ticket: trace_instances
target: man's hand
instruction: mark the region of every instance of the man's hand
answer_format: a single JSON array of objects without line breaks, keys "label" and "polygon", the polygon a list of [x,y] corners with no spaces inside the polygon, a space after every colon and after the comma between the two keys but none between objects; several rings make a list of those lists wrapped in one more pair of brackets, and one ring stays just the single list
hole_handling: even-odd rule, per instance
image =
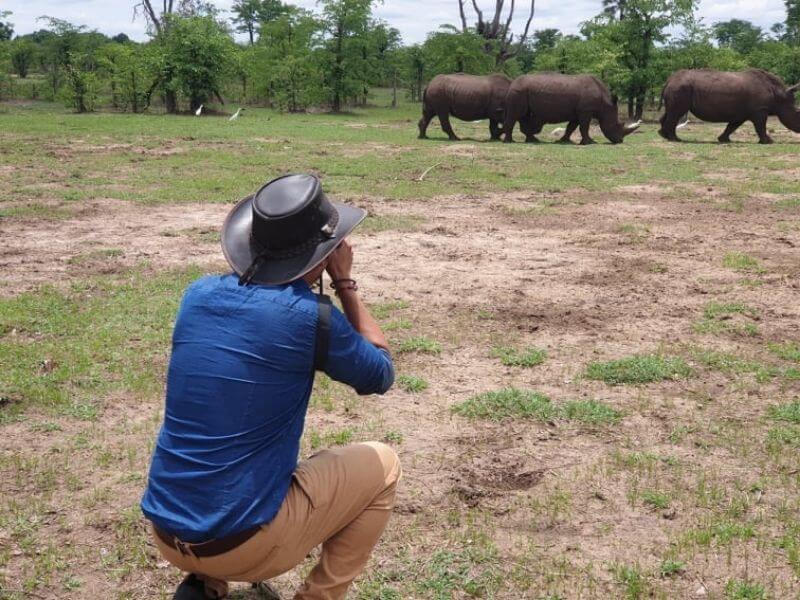
[{"label": "man's hand", "polygon": [[350,279],[351,275],[353,260],[353,251],[351,246],[347,240],[344,240],[330,256],[328,262],[326,269],[332,280]]}]

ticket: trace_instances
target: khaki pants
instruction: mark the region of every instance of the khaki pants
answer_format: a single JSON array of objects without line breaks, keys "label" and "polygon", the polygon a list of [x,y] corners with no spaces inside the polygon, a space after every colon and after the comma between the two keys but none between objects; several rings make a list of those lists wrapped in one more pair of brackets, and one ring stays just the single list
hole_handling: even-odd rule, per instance
[{"label": "khaki pants", "polygon": [[154,539],[163,557],[181,570],[225,581],[257,582],[267,580],[290,570],[305,560],[311,550],[322,543],[322,549],[319,561],[295,596],[295,600],[333,600],[343,598],[351,582],[360,574],[387,523],[394,505],[396,487],[401,475],[399,459],[390,447],[375,441],[335,449],[325,450],[300,463],[295,471],[289,491],[276,517],[255,535],[237,548],[218,556],[201,558],[183,554],[165,545],[155,534]]}]

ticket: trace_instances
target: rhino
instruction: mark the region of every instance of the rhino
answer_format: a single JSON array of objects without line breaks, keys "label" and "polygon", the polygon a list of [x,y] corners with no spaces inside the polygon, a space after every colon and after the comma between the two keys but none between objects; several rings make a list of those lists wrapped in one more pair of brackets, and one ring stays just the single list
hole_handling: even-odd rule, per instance
[{"label": "rhino", "polygon": [[729,143],[731,135],[746,121],[752,121],[761,144],[774,143],[767,131],[768,116],[777,116],[783,125],[795,132],[800,132],[800,112],[795,105],[795,94],[800,84],[789,87],[776,75],[762,69],[752,69],[741,72],[729,72],[710,70],[679,70],[671,75],[661,93],[666,112],[661,119],[660,135],[670,141],[680,141],[676,133],[679,121],[690,112],[701,120],[718,123],[729,123],[717,140],[721,143]]},{"label": "rhino", "polygon": [[450,122],[450,115],[465,121],[489,120],[491,140],[499,140],[502,134],[500,126],[504,118],[506,94],[512,80],[503,74],[493,74],[486,76],[479,76],[457,73],[436,75],[424,91],[422,117],[419,122],[419,138],[426,139],[428,125],[434,116],[438,116],[443,131],[448,135],[449,139],[455,141],[459,139],[454,132]]},{"label": "rhino", "polygon": [[621,143],[625,137],[638,129],[640,123],[626,125],[619,121],[617,102],[603,82],[593,75],[568,75],[557,73],[539,73],[517,77],[510,86],[506,100],[506,116],[503,127],[505,143],[513,142],[513,129],[518,121],[527,142],[539,142],[535,135],[540,133],[545,123],[569,122],[559,142],[570,143],[572,134],[580,126],[581,145],[594,144],[589,132],[592,119],[597,119],[606,138],[613,143]]}]

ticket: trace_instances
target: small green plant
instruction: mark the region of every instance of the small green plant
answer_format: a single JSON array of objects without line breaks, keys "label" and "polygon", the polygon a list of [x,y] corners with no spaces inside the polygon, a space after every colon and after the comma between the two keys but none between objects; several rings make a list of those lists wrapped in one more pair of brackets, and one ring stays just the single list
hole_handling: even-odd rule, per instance
[{"label": "small green plant", "polygon": [[773,453],[782,451],[787,446],[794,448],[800,448],[800,427],[776,427],[770,429],[767,433],[767,447]]},{"label": "small green plant", "polygon": [[787,361],[800,362],[800,343],[789,341],[782,344],[769,344],[770,351],[780,358]]},{"label": "small green plant", "polygon": [[410,232],[417,231],[425,220],[422,217],[414,215],[369,215],[361,225],[358,231],[376,233],[387,231]]},{"label": "small green plant", "polygon": [[590,379],[603,381],[611,385],[630,384],[641,384],[674,379],[684,379],[692,376],[693,372],[682,358],[657,355],[637,355],[629,357],[605,362],[595,362],[588,365],[586,376]]},{"label": "small green plant", "polygon": [[664,560],[659,567],[659,573],[662,578],[670,578],[681,574],[685,571],[686,565],[684,562],[669,560]]},{"label": "small green plant", "polygon": [[397,353],[409,353],[413,352],[427,354],[431,354],[435,355],[441,353],[441,345],[435,341],[423,336],[414,337],[408,338],[400,342],[397,348]]},{"label": "small green plant", "polygon": [[768,409],[768,413],[771,419],[799,424],[800,424],[800,400],[795,400],[795,401],[781,405],[773,406]]},{"label": "small green plant", "polygon": [[428,384],[426,380],[420,377],[404,375],[397,376],[397,384],[405,391],[412,393],[418,393],[428,389]]},{"label": "small green plant", "polygon": [[624,597],[628,600],[639,600],[645,597],[647,592],[647,585],[646,578],[641,572],[638,566],[617,565],[612,568],[616,583],[624,587]]},{"label": "small green plant", "polygon": [[765,600],[768,598],[767,593],[763,585],[757,583],[746,581],[739,581],[729,580],[725,588],[725,598],[728,600]]},{"label": "small green plant", "polygon": [[452,411],[460,415],[471,418],[483,418],[499,421],[509,418],[516,418],[535,419],[545,421],[554,418],[556,410],[549,398],[541,393],[513,388],[507,388],[497,391],[492,391],[476,395],[464,402],[453,406]]},{"label": "small green plant", "polygon": [[530,368],[541,364],[545,361],[547,354],[545,350],[540,349],[533,347],[528,347],[522,350],[506,346],[497,346],[490,351],[493,358],[499,358],[503,365],[508,366]]},{"label": "small green plant", "polygon": [[749,322],[743,323],[732,320],[734,316],[738,315],[755,320],[760,318],[759,312],[755,309],[740,303],[722,303],[712,302],[705,306],[702,317],[694,326],[696,333],[731,333],[744,335],[751,337],[758,335],[758,329],[756,325]]},{"label": "small green plant", "polygon": [[389,431],[384,434],[383,439],[385,443],[396,444],[400,444],[404,441],[404,436],[400,432],[394,431]]},{"label": "small green plant", "polygon": [[566,419],[594,425],[613,424],[618,423],[621,419],[623,413],[599,401],[590,399],[591,400],[579,400],[569,401],[564,404],[559,411],[561,416]]},{"label": "small green plant", "polygon": [[656,274],[662,274],[667,272],[669,268],[665,265],[660,263],[652,263],[648,268],[648,272]]},{"label": "small green plant", "polygon": [[745,540],[752,539],[756,535],[753,527],[748,524],[737,523],[732,521],[721,521],[713,524],[707,527],[691,530],[687,535],[688,540],[700,546],[709,546],[714,542],[721,547],[729,544],[734,540]]},{"label": "small green plant", "polygon": [[396,311],[404,309],[409,307],[409,302],[402,300],[395,300],[370,306],[371,314],[377,319],[385,319],[392,315]]},{"label": "small green plant", "polygon": [[345,445],[351,442],[354,436],[354,430],[347,428],[336,431],[331,431],[321,434],[316,431],[311,431],[309,435],[309,444],[312,450],[334,446],[340,446]]},{"label": "small green plant", "polygon": [[670,502],[670,498],[667,493],[655,490],[645,490],[641,495],[643,502],[647,505],[657,509],[665,509],[669,507]]},{"label": "small green plant", "polygon": [[411,321],[404,319],[398,319],[391,321],[382,326],[383,331],[391,331],[411,329],[413,327],[413,323]]},{"label": "small green plant", "polygon": [[762,267],[757,259],[739,251],[734,251],[732,252],[728,252],[723,259],[723,266],[739,272],[748,273],[763,273],[767,271]]}]

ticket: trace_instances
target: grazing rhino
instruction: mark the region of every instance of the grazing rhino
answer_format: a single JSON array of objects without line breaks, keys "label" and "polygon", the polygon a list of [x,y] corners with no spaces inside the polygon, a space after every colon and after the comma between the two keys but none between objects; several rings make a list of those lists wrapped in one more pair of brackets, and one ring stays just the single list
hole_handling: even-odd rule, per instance
[{"label": "grazing rhino", "polygon": [[590,125],[593,118],[598,119],[602,133],[613,143],[620,143],[638,128],[640,123],[626,125],[619,120],[617,103],[601,80],[591,75],[567,75],[556,73],[540,73],[518,77],[510,86],[506,100],[506,117],[503,127],[506,142],[512,142],[514,125],[518,122],[527,142],[539,142],[535,135],[540,133],[545,123],[569,122],[559,142],[568,144],[576,128],[580,127],[582,145],[594,143],[589,134]]},{"label": "grazing rhino", "polygon": [[419,123],[419,138],[425,139],[427,128],[433,116],[438,116],[443,131],[454,141],[459,139],[454,132],[449,119],[450,115],[465,121],[489,120],[491,140],[499,140],[502,133],[500,126],[504,118],[505,102],[506,94],[512,80],[503,74],[494,74],[486,76],[477,76],[459,73],[457,74],[437,75],[426,88],[423,97],[423,113]]},{"label": "grazing rhino", "polygon": [[800,111],[796,108],[794,94],[800,84],[788,88],[779,77],[761,69],[752,69],[741,72],[727,72],[708,70],[681,70],[674,73],[667,82],[662,94],[666,112],[661,119],[660,135],[670,141],[680,141],[676,133],[679,121],[690,112],[701,120],[718,123],[727,122],[728,126],[718,139],[722,143],[730,143],[730,135],[746,121],[752,121],[761,144],[768,144],[773,142],[767,132],[767,118],[775,114],[784,126],[796,132],[800,132]]}]

